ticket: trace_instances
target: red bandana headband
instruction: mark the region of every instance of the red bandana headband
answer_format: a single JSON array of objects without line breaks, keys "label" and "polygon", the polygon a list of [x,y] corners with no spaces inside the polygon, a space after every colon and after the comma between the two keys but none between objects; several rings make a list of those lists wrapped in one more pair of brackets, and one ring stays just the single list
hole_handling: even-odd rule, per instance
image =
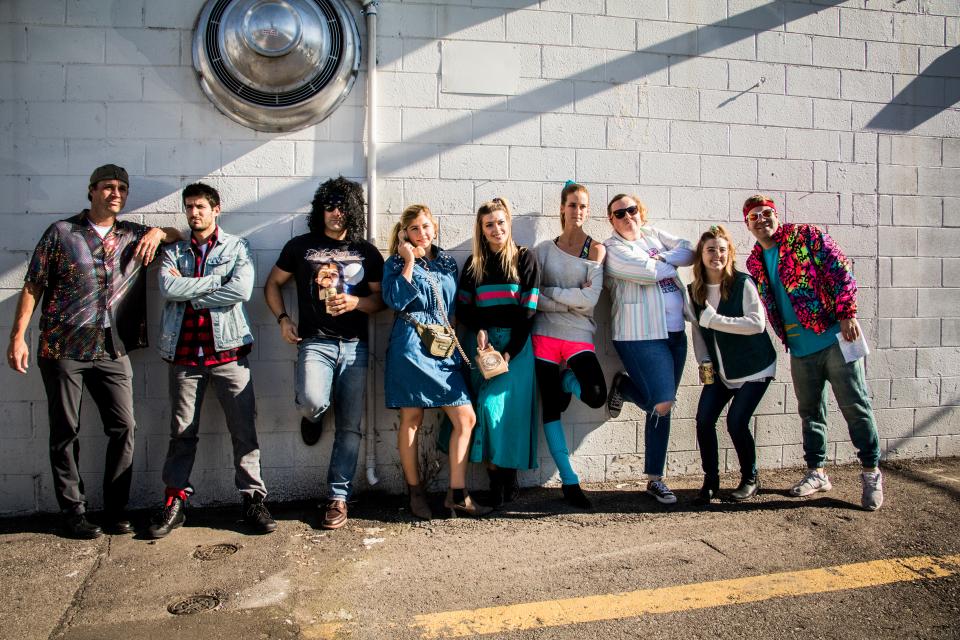
[{"label": "red bandana headband", "polygon": [[776,212],[777,210],[775,204],[772,200],[763,200],[762,202],[758,203],[754,201],[746,203],[743,208],[743,214],[745,219],[747,215],[752,209],[758,207],[768,207],[772,209]]}]

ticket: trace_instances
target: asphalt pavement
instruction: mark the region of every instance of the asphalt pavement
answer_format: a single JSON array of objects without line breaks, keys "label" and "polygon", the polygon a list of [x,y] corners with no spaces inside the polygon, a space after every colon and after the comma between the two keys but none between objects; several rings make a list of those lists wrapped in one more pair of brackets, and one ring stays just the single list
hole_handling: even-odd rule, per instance
[{"label": "asphalt pavement", "polygon": [[[845,639],[960,638],[960,459],[944,459],[884,465],[886,503],[875,513],[861,510],[858,468],[829,467],[834,490],[803,499],[790,498],[786,491],[803,473],[796,469],[763,472],[761,496],[747,503],[719,502],[705,509],[692,505],[699,477],[669,479],[681,501],[666,509],[644,494],[639,482],[585,486],[596,508],[584,513],[564,505],[558,488],[527,489],[505,509],[480,520],[444,517],[441,494],[430,495],[438,518],[426,523],[412,520],[401,497],[364,493],[350,505],[350,521],[333,533],[316,528],[319,516],[314,503],[271,505],[280,527],[273,535],[246,535],[236,506],[190,510],[186,526],[157,542],[132,534],[82,541],[60,537],[54,516],[0,519],[0,637],[22,640],[54,638],[143,640],[167,637],[243,639],[290,638],[653,638],[660,640],[710,638],[841,638]],[[135,513],[141,529],[151,514]],[[733,488],[737,479],[727,475],[723,486]]]}]

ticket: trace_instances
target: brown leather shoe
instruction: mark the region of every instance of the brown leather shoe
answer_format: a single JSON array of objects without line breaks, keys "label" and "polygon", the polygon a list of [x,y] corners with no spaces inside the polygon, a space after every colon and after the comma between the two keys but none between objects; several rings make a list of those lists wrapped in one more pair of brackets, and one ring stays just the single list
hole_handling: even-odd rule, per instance
[{"label": "brown leather shoe", "polygon": [[322,528],[331,530],[341,528],[346,522],[348,518],[347,513],[347,505],[345,500],[339,499],[332,499],[327,503],[321,525]]}]

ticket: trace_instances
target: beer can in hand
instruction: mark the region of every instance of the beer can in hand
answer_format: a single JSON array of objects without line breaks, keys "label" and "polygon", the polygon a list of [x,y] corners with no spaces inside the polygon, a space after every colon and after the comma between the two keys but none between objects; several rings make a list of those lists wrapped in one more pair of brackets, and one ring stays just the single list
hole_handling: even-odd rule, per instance
[{"label": "beer can in hand", "polygon": [[703,382],[706,385],[713,384],[715,380],[714,375],[714,368],[712,362],[707,361],[700,364],[700,371]]},{"label": "beer can in hand", "polygon": [[332,299],[338,292],[335,287],[330,287],[325,289],[324,294],[325,303],[325,307],[327,314],[332,313],[331,305]]}]

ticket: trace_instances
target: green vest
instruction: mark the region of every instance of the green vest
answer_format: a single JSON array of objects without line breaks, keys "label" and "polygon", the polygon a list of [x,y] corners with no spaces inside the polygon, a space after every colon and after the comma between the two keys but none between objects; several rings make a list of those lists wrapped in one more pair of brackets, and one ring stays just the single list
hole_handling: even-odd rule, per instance
[{"label": "green vest", "polygon": [[[776,353],[767,332],[751,335],[734,334],[700,327],[711,358],[714,363],[719,362],[715,349],[720,348],[725,378],[730,379],[740,379],[762,371],[772,364],[776,358]],[[736,270],[734,274],[735,279],[728,300],[721,299],[716,310],[718,314],[730,317],[743,317],[743,293],[745,284],[750,276]],[[688,288],[691,303],[698,320],[706,305],[698,304],[693,298],[692,283]]]}]

